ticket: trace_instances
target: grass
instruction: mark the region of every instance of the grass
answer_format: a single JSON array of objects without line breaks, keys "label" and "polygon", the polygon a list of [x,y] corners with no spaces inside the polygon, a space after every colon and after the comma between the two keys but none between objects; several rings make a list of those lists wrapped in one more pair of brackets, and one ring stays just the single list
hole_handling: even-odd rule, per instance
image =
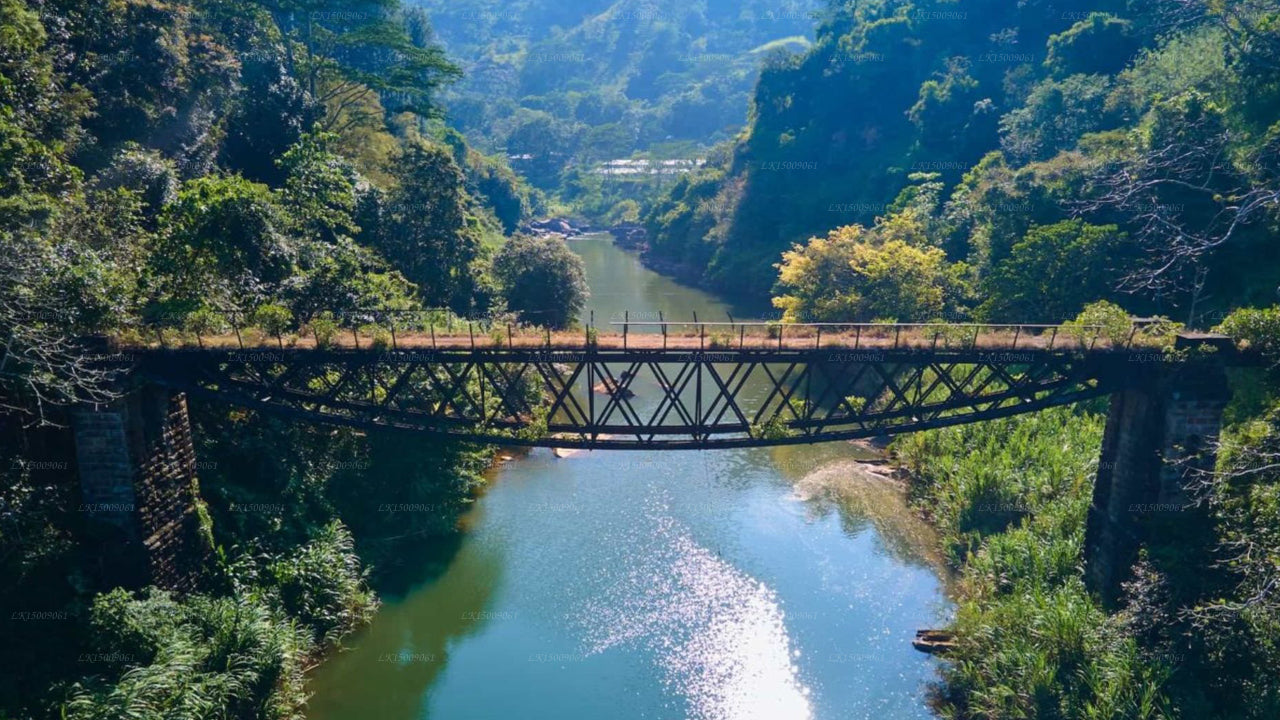
[{"label": "grass", "polygon": [[952,626],[958,640],[932,698],[936,709],[943,718],[1061,718],[1065,720],[1128,720],[1172,717],[1163,690],[1169,670],[1158,661],[1144,659],[1117,616],[1109,616],[1090,595],[1083,582],[1082,555],[1084,528],[1103,427],[1101,416],[1065,407],[1031,415],[904,436],[890,447],[900,465],[910,471],[912,501],[938,528],[947,557],[961,577],[956,586],[957,611]]}]

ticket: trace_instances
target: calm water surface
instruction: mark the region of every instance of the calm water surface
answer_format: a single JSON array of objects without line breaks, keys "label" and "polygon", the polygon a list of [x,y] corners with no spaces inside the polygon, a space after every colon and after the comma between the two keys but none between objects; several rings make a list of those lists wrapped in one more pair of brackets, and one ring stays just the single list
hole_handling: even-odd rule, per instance
[{"label": "calm water surface", "polygon": [[[700,452],[600,451],[560,459],[541,449],[496,468],[490,488],[465,519],[466,538],[442,575],[400,598],[389,598],[373,623],[312,675],[312,720],[379,720],[539,718],[856,719],[929,718],[923,695],[935,672],[933,661],[910,648],[915,629],[936,626],[949,611],[927,527],[910,513],[896,487],[857,464],[857,448],[839,442],[820,446]],[[727,305],[647,270],[601,235],[570,241],[585,261],[598,326],[629,311],[634,319],[663,312],[668,319],[725,319]],[[637,403],[653,402],[657,388],[637,386]]]}]

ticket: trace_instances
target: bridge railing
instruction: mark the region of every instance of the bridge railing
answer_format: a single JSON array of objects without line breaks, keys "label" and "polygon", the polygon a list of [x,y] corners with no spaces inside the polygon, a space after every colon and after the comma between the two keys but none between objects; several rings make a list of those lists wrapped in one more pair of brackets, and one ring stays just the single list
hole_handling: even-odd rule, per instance
[{"label": "bridge railing", "polygon": [[155,322],[147,331],[117,338],[118,346],[229,348],[272,346],[373,349],[472,348],[559,348],[732,350],[737,349],[931,349],[1054,350],[1128,348],[1158,344],[1138,323],[1119,328],[1080,324],[954,323],[788,323],[777,321],[726,321],[694,320],[632,319],[627,314],[598,328],[591,313],[584,325],[568,330],[554,330],[514,321],[464,319],[444,310],[378,309],[316,314],[301,321],[286,315],[231,309],[184,316],[179,323]]},{"label": "bridge railing", "polygon": [[1070,324],[927,323],[795,323],[747,321],[625,321],[610,321],[625,348],[637,341],[635,331],[655,331],[661,335],[664,347],[670,346],[673,338],[683,341],[696,338],[699,350],[740,349],[774,345],[780,349],[803,347],[918,349],[1052,349],[1115,347],[1131,348],[1140,338],[1136,325],[1123,336],[1100,325]]}]

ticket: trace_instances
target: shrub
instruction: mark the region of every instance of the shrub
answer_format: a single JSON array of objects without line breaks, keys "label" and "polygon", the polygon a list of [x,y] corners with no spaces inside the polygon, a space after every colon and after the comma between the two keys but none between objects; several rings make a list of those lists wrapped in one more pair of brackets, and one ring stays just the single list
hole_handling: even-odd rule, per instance
[{"label": "shrub", "polygon": [[495,324],[495,325],[491,327],[488,333],[493,346],[499,348],[503,347],[507,341],[507,333],[506,329]]},{"label": "shrub", "polygon": [[60,713],[68,720],[166,720],[173,718],[220,720],[226,718],[280,720],[301,718],[306,697],[302,664],[314,648],[306,632],[263,604],[243,598],[192,596],[177,601],[164,592],[153,589],[137,596],[120,589],[99,596],[93,603],[89,648],[95,653],[120,658],[124,670],[73,685]]},{"label": "shrub", "polygon": [[289,330],[293,322],[292,312],[284,306],[272,303],[268,303],[256,308],[250,321],[264,332],[276,338],[281,347],[283,347],[283,334]]},{"label": "shrub", "polygon": [[1064,328],[1072,335],[1078,338],[1082,344],[1090,344],[1095,337],[1100,337],[1116,345],[1125,345],[1133,331],[1133,324],[1129,313],[1119,306],[1107,301],[1099,301],[1088,305],[1075,319],[1064,324]]},{"label": "shrub", "polygon": [[322,348],[327,348],[331,346],[339,330],[338,324],[335,321],[331,312],[325,311],[311,320],[310,324],[310,328],[315,338],[317,347]]},{"label": "shrub", "polygon": [[1240,308],[1231,313],[1215,330],[1231,337],[1240,345],[1246,348],[1254,349],[1273,357],[1280,354],[1280,305],[1269,308]]},{"label": "shrub", "polygon": [[203,335],[214,335],[225,332],[227,325],[224,318],[210,308],[203,307],[187,315],[184,319],[184,329],[195,335],[198,344],[203,347]]},{"label": "shrub", "polygon": [[366,324],[360,328],[360,332],[369,337],[371,344],[371,348],[377,350],[386,350],[390,348],[392,344],[392,337],[389,330],[379,325],[373,324]]},{"label": "shrub", "polygon": [[305,628],[310,629],[312,639],[322,645],[331,645],[344,635],[371,619],[379,604],[366,585],[366,574],[354,550],[351,535],[340,522],[334,521],[328,525],[310,542],[290,554],[271,561],[262,576],[265,592],[278,599],[280,607]]},{"label": "shrub", "polygon": [[754,437],[766,440],[774,440],[787,438],[793,436],[794,432],[787,426],[785,419],[780,413],[762,423],[751,425],[750,434]]},{"label": "shrub", "polygon": [[587,288],[581,259],[569,249],[563,240],[550,237],[532,237],[517,236],[508,241],[494,258],[493,269],[509,309],[517,313],[523,321],[558,328],[565,328],[579,315],[587,297]]}]

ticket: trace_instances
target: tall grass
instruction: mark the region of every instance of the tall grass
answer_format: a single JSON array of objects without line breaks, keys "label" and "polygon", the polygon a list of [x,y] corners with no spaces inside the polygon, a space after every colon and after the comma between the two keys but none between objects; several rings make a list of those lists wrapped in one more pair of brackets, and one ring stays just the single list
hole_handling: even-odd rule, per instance
[{"label": "tall grass", "polygon": [[285,555],[242,558],[232,566],[233,595],[222,596],[195,595],[179,599],[154,588],[135,595],[119,588],[96,597],[91,613],[87,658],[98,671],[67,688],[59,716],[72,720],[302,720],[306,699],[304,669],[314,655],[369,618],[376,606],[346,530],[336,522],[325,528],[313,541]]},{"label": "tall grass", "polygon": [[1144,659],[1117,619],[1102,610],[1084,587],[1082,569],[1083,534],[1103,428],[1100,415],[1062,408],[1032,415],[905,436],[890,448],[901,465],[910,471],[912,500],[938,526],[950,560],[959,571],[956,615],[952,626],[959,644],[942,669],[943,680],[933,695],[935,707],[944,718],[1047,718],[1067,720],[1124,720],[1173,717],[1162,689],[1169,670],[1156,661]]}]

